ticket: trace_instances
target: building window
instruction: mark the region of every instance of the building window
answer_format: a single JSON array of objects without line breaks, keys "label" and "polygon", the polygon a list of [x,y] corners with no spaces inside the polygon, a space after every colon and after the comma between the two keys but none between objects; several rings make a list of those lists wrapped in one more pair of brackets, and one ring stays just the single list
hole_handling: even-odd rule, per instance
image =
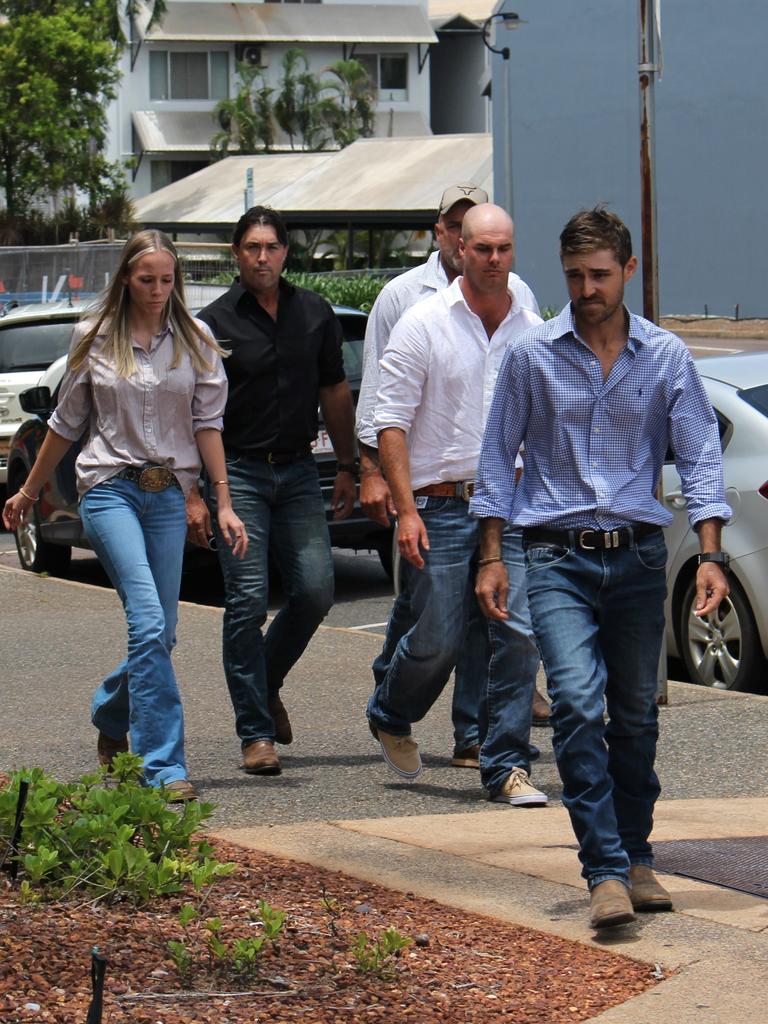
[{"label": "building window", "polygon": [[408,99],[408,55],[396,53],[362,54],[355,53],[355,57],[366,69],[378,89],[378,95],[379,101],[404,101]]},{"label": "building window", "polygon": [[157,100],[210,99],[215,100],[227,98],[229,94],[229,57],[227,51],[193,52],[154,50],[149,53],[150,85],[150,99]]},{"label": "building window", "polygon": [[177,181],[208,166],[211,161],[205,160],[152,160],[150,164],[150,187],[153,192]]}]

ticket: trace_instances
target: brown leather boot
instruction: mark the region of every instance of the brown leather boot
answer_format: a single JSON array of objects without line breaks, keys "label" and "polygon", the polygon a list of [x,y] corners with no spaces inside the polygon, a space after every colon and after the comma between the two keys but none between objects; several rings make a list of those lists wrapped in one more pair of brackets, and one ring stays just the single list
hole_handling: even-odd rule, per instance
[{"label": "brown leather boot", "polygon": [[671,911],[673,906],[670,894],[660,884],[650,866],[646,865],[631,865],[630,870],[630,897],[633,908],[641,912],[658,912]]},{"label": "brown leather boot", "polygon": [[280,744],[285,745],[291,744],[293,739],[291,724],[287,711],[281,700],[280,696],[277,694],[268,700],[268,710],[273,720],[275,731],[275,741]]},{"label": "brown leather boot", "polygon": [[246,745],[242,751],[243,759],[242,768],[246,773],[264,775],[276,775],[282,773],[279,760],[274,748],[274,744],[271,740],[261,739]]},{"label": "brown leather boot", "polygon": [[626,924],[636,920],[627,886],[617,879],[609,879],[593,887],[590,894],[590,925],[597,930]]},{"label": "brown leather boot", "polygon": [[539,693],[538,689],[535,689],[533,700],[531,722],[533,726],[551,726],[551,709],[549,704],[545,698]]},{"label": "brown leather boot", "polygon": [[127,736],[124,736],[120,739],[115,739],[99,731],[97,746],[97,753],[99,764],[107,767],[111,770],[113,758],[119,753],[123,753],[128,752],[129,748]]}]

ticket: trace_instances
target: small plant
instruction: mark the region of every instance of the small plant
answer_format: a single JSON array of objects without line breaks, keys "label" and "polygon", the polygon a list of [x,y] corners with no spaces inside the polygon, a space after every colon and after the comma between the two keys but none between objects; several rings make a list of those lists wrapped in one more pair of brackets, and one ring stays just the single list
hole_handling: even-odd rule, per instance
[{"label": "small plant", "polygon": [[[255,916],[263,925],[263,934],[246,938],[226,939],[222,934],[223,923],[221,917],[213,917],[202,920],[198,910],[190,904],[186,904],[179,913],[178,920],[184,934],[184,939],[168,941],[167,947],[182,983],[186,987],[191,987],[196,974],[207,971],[210,975],[227,982],[247,981],[259,973],[259,960],[266,942],[277,950],[277,940],[286,918],[285,912],[275,910],[265,901],[261,899]],[[193,950],[195,946],[199,947],[202,942],[203,949],[197,956]]]},{"label": "small plant", "polygon": [[341,905],[337,899],[329,894],[324,886],[322,886],[321,893],[321,906],[327,914],[329,919],[328,924],[330,934],[333,936],[337,935],[336,922],[341,915],[342,909]]},{"label": "small plant", "polygon": [[378,940],[374,941],[363,931],[358,934],[350,950],[356,962],[358,971],[373,974],[382,979],[390,979],[396,975],[396,960],[403,949],[412,944],[413,940],[399,932],[396,928],[390,926],[381,935]]},{"label": "small plant", "polygon": [[21,898],[28,903],[41,899],[58,899],[85,892],[89,899],[114,901],[129,898],[137,905],[159,896],[181,891],[190,882],[197,892],[236,868],[215,859],[209,843],[191,838],[212,811],[212,804],[187,803],[180,814],[171,808],[163,791],[141,785],[142,763],[138,756],[127,753],[116,755],[111,776],[103,769],[74,783],[61,783],[39,769],[17,771],[0,794],[0,861],[9,854],[22,778],[30,783],[22,820],[17,859],[21,869]]}]

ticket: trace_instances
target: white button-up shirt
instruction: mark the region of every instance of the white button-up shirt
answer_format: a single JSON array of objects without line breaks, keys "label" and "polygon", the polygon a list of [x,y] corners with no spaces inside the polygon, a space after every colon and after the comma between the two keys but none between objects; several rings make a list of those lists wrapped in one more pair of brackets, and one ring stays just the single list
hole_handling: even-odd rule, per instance
[{"label": "white button-up shirt", "polygon": [[[374,417],[379,380],[379,364],[394,327],[404,313],[418,302],[448,287],[449,283],[438,251],[434,251],[426,262],[398,276],[387,283],[377,297],[367,322],[363,358],[363,374],[356,410],[356,433],[359,440],[370,447],[378,447]],[[509,288],[519,306],[539,314],[539,306],[531,289],[517,274],[509,273]]]},{"label": "white button-up shirt", "polygon": [[393,330],[381,361],[374,421],[377,433],[389,427],[398,427],[407,433],[412,486],[414,490],[435,482],[474,480],[485,425],[501,361],[510,341],[529,328],[543,322],[536,313],[521,307],[514,294],[509,312],[489,340],[480,317],[469,309],[460,287],[462,278],[458,278],[447,288],[422,301],[404,314]]}]

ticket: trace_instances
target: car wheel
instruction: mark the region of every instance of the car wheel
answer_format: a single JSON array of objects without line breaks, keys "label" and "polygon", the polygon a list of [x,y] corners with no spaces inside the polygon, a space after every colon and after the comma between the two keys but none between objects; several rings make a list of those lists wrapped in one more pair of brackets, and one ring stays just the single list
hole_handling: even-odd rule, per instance
[{"label": "car wheel", "polygon": [[34,505],[25,521],[15,532],[15,539],[19,560],[23,569],[31,572],[40,573],[46,572],[52,575],[62,575],[69,567],[72,550],[70,546],[53,545],[41,540],[40,522],[37,509]]},{"label": "car wheel", "polygon": [[392,539],[390,534],[378,545],[377,550],[381,565],[384,571],[391,581],[393,578],[393,567],[394,557]]},{"label": "car wheel", "polygon": [[680,651],[692,682],[715,688],[759,692],[762,688],[765,667],[754,617],[742,588],[735,579],[729,579],[730,593],[715,612],[704,620],[695,615],[696,586],[694,578],[685,593],[680,612]]}]

